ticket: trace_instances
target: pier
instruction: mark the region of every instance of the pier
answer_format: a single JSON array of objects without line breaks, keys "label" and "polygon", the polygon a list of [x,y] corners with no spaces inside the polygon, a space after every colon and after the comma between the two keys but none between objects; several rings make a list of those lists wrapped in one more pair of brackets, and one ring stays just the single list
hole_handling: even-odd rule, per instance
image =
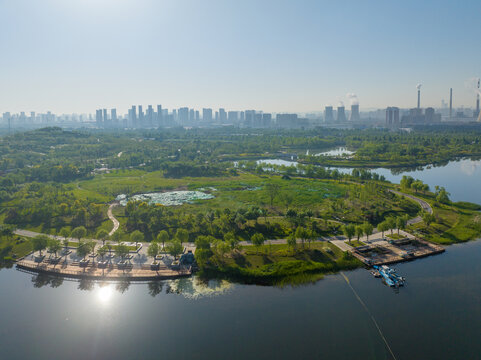
[{"label": "pier", "polygon": [[85,267],[81,267],[78,263],[66,264],[63,262],[55,263],[47,261],[40,262],[40,263],[25,258],[17,261],[15,266],[20,270],[35,273],[40,273],[67,278],[80,279],[88,278],[94,280],[109,280],[113,281],[117,280],[140,281],[159,280],[172,279],[191,276],[192,272],[191,267],[187,268],[181,267],[178,270],[161,264],[156,270],[152,270],[151,265],[136,265],[128,264],[121,266],[114,264],[108,264],[103,268],[99,267],[98,263],[94,264],[90,263]]},{"label": "pier", "polygon": [[444,247],[416,238],[411,238],[407,237],[399,240],[386,240],[376,241],[364,246],[349,249],[349,252],[354,256],[367,265],[371,266],[378,265],[385,265],[402,262],[433,255],[441,253],[445,251]]}]

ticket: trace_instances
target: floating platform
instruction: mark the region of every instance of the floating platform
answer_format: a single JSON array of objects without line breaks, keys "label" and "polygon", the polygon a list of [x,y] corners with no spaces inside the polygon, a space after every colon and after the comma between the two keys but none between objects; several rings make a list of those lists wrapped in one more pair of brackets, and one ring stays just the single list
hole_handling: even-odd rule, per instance
[{"label": "floating platform", "polygon": [[419,239],[404,238],[404,239],[385,241],[387,240],[377,241],[365,246],[354,248],[350,250],[350,253],[368,266],[381,265],[385,265],[402,262],[442,253],[446,250],[441,246]]},{"label": "floating platform", "polygon": [[57,264],[45,262],[38,263],[30,260],[22,259],[16,262],[16,267],[21,270],[33,273],[40,273],[67,278],[80,279],[105,280],[109,280],[113,281],[118,280],[141,281],[173,279],[192,276],[192,268],[175,270],[162,265],[158,270],[152,270],[150,265],[136,266],[125,266],[121,268],[112,264],[104,268],[100,268],[96,265],[90,264],[86,267],[81,267],[76,264]]}]

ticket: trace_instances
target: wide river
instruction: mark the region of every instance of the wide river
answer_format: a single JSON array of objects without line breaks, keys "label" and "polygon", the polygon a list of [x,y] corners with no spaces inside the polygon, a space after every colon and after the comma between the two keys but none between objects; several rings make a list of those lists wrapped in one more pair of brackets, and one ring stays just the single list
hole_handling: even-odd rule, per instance
[{"label": "wide river", "polygon": [[[480,359],[481,348],[481,240],[449,247],[444,254],[397,265],[398,272],[407,278],[407,285],[396,293],[363,269],[344,273],[351,284],[340,274],[328,276],[315,284],[296,287],[276,288],[212,282],[206,287],[193,279],[147,284],[92,284],[69,281],[50,281],[12,269],[1,269],[0,274],[0,359],[268,359],[392,359],[391,350],[396,359]],[[481,182],[480,162],[465,160],[440,168],[433,168],[409,174],[433,185],[446,186],[453,199],[481,202],[480,193],[477,189]],[[385,174],[390,180],[397,181],[401,175],[391,175]]]}]

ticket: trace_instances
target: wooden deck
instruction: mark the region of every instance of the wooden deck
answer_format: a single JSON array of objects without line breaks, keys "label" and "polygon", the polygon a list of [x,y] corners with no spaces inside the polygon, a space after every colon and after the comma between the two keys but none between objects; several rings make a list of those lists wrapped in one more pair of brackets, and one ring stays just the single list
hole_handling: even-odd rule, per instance
[{"label": "wooden deck", "polygon": [[142,281],[168,279],[172,279],[191,276],[192,272],[190,269],[185,269],[175,270],[164,266],[157,270],[151,270],[150,265],[140,267],[136,266],[132,266],[120,269],[115,265],[111,265],[103,269],[91,264],[87,267],[83,268],[76,264],[70,264],[66,265],[62,263],[56,264],[52,264],[47,262],[37,263],[31,260],[20,259],[16,264],[17,268],[31,272],[37,273],[41,273],[68,278],[82,279],[87,278],[95,280],[117,280]]},{"label": "wooden deck", "polygon": [[353,248],[350,252],[357,258],[367,265],[384,265],[414,260],[420,258],[442,253],[446,250],[441,246],[418,239],[409,239],[415,242],[416,246],[409,243],[403,245],[403,240],[391,242],[383,241],[379,241],[363,247]]}]

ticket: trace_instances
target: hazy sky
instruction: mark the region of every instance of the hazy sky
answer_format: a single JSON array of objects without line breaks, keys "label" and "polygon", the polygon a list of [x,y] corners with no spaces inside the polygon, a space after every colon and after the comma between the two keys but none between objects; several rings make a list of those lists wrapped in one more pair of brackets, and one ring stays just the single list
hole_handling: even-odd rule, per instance
[{"label": "hazy sky", "polygon": [[198,108],[255,109],[275,112],[286,111],[314,111],[323,109],[326,104],[337,106],[340,100],[348,104],[347,93],[357,93],[362,108],[393,106],[410,107],[416,104],[416,84],[422,83],[422,106],[440,106],[442,98],[448,101],[450,86],[454,92],[454,106],[474,106],[475,94],[466,85],[467,80],[481,75],[481,0],[428,1],[296,0],[30,0],[0,0],[0,111],[53,111],[58,113],[91,112],[100,107],[117,107],[122,114],[132,104],[161,104],[168,108],[186,106]]}]

